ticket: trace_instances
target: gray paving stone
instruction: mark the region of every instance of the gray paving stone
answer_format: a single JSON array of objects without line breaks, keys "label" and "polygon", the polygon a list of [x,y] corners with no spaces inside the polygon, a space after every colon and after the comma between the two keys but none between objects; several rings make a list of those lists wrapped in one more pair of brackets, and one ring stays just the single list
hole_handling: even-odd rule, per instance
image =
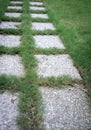
[{"label": "gray paving stone", "polygon": [[55,30],[55,28],[52,23],[48,23],[38,22],[32,22],[32,30],[38,30],[42,31],[47,30]]},{"label": "gray paving stone", "polygon": [[46,14],[38,14],[32,13],[31,16],[33,18],[39,18],[48,19],[48,15]]},{"label": "gray paving stone", "polygon": [[17,124],[16,123],[16,119],[19,114],[17,104],[18,106],[18,93],[13,93],[13,94],[7,91],[2,94],[0,94],[0,130],[18,130]]},{"label": "gray paving stone", "polygon": [[24,74],[24,70],[23,66],[21,62],[21,58],[17,55],[12,56],[14,55],[1,55],[0,58],[0,74],[13,75],[19,76],[23,76]]},{"label": "gray paving stone", "polygon": [[48,35],[34,35],[36,36],[32,36],[34,37],[36,46],[42,48],[48,48],[57,47],[55,48],[65,49],[65,48],[61,40],[60,40],[58,36]]},{"label": "gray paving stone", "polygon": [[38,10],[45,11],[45,7],[42,7],[30,6],[30,10]]},{"label": "gray paving stone", "polygon": [[31,5],[43,5],[43,2],[30,2]]},{"label": "gray paving stone", "polygon": [[0,28],[5,29],[17,29],[17,26],[20,25],[20,22],[1,22],[0,27]]},{"label": "gray paving stone", "polygon": [[15,47],[20,45],[20,36],[8,35],[0,35],[0,45],[7,47]]},{"label": "gray paving stone", "polygon": [[10,3],[15,4],[22,4],[24,2],[20,1],[10,1]]},{"label": "gray paving stone", "polygon": [[5,16],[11,17],[18,18],[21,16],[21,13],[5,13]]},{"label": "gray paving stone", "polygon": [[8,6],[8,9],[14,9],[21,10],[23,8],[20,6]]},{"label": "gray paving stone", "polygon": [[90,100],[81,88],[81,86],[77,87],[77,86],[72,87],[68,86],[64,86],[66,87],[62,89],[56,89],[45,87],[41,87],[40,90],[41,91],[44,103],[43,102],[45,110],[44,113],[44,121],[45,129],[48,130],[90,130],[91,128],[91,102]]},{"label": "gray paving stone", "polygon": [[73,65],[72,61],[69,55],[67,54],[64,54],[60,55],[47,55],[49,56],[45,55],[35,55],[39,63],[38,64],[38,69],[37,71],[39,76],[47,77],[54,76],[56,77],[59,76],[67,75],[73,78],[73,79],[77,78],[75,79],[81,79],[80,75],[77,70]]}]

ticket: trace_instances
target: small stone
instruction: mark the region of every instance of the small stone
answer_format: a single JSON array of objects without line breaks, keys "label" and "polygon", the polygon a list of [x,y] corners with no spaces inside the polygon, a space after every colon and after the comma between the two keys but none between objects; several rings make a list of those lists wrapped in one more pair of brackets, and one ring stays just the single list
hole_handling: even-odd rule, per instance
[{"label": "small stone", "polygon": [[18,18],[21,16],[21,13],[5,13],[5,16],[11,17]]},{"label": "small stone", "polygon": [[12,75],[19,76],[24,76],[24,70],[23,66],[21,62],[21,57],[20,57],[17,55],[1,55],[0,58],[0,74]]},{"label": "small stone", "polygon": [[30,10],[36,10],[45,11],[45,8],[44,7],[40,7],[32,6],[31,5]]},{"label": "small stone", "polygon": [[[0,130],[18,130],[18,127],[16,123],[16,119],[18,116],[19,115],[18,104],[19,101],[17,100],[19,100],[18,97],[19,94],[17,93],[13,93],[13,94],[7,91],[2,94],[0,94]],[[16,99],[13,104],[11,101],[11,99]]]},{"label": "small stone", "polygon": [[31,5],[43,5],[43,2],[30,2]]},{"label": "small stone", "polygon": [[61,55],[47,55],[49,56],[45,55],[35,55],[38,61],[38,69],[37,71],[39,76],[48,77],[55,76],[53,77],[64,76],[69,76],[74,79],[78,79],[81,80],[81,77],[77,70],[74,66],[72,61],[69,55],[67,54],[63,54]]},{"label": "small stone", "polygon": [[1,39],[0,44],[1,45],[7,47],[16,47],[20,45],[20,36],[10,35],[0,35],[0,41]]},{"label": "small stone", "polygon": [[20,25],[20,22],[1,22],[0,27],[0,28],[5,29],[17,29],[17,26]]},{"label": "small stone", "polygon": [[42,31],[47,30],[55,30],[55,28],[52,23],[48,23],[38,22],[32,22],[32,30],[38,30]]},{"label": "small stone", "polygon": [[23,8],[20,6],[8,6],[8,9],[14,9],[21,10]]},{"label": "small stone", "polygon": [[65,49],[65,48],[61,40],[60,40],[58,36],[48,35],[34,35],[36,36],[32,36],[34,37],[36,46],[42,48],[48,48],[57,47],[55,48]]},{"label": "small stone", "polygon": [[48,15],[46,14],[38,14],[32,13],[31,16],[33,18],[41,18],[48,19]]},{"label": "small stone", "polygon": [[[77,87],[73,86],[75,87],[67,86],[62,86],[65,88],[58,89],[46,87],[42,86],[44,87],[40,87],[40,90],[43,98],[44,112],[44,125],[46,130],[90,130],[91,128],[91,102],[89,98],[89,96],[88,98],[85,92],[80,89],[81,87],[82,86]],[[69,89],[70,87],[70,91]]]}]

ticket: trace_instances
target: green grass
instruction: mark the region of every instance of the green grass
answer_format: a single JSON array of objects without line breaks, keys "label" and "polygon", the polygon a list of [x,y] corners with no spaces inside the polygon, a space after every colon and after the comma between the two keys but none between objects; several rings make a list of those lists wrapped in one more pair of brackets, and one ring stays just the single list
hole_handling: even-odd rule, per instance
[{"label": "green grass", "polygon": [[[80,7],[82,12],[83,7],[88,5],[88,9],[84,11],[90,11],[89,6],[90,6],[90,4],[85,5],[83,1],[78,1],[79,5],[79,6],[75,6],[76,2],[72,2],[71,0],[68,1],[64,0],[59,0],[53,1],[55,0],[48,1],[50,0],[45,0],[46,8],[47,6],[48,11],[30,11],[29,6],[29,4],[30,0],[23,0],[23,8],[21,11],[19,10],[8,10],[8,12],[18,12],[22,12],[21,18],[18,19],[5,17],[4,13],[9,2],[8,0],[4,3],[0,0],[1,4],[0,5],[0,17],[0,22],[1,20],[16,21],[21,21],[21,26],[17,29],[0,29],[0,33],[3,34],[10,34],[21,35],[21,45],[18,47],[9,48],[2,46],[0,46],[0,55],[5,54],[9,54],[13,55],[17,54],[21,56],[23,65],[24,65],[25,75],[24,77],[20,77],[3,75],[0,76],[0,92],[2,92],[6,90],[9,90],[14,92],[18,91],[20,95],[19,96],[19,106],[18,104],[20,114],[17,120],[20,130],[43,130],[42,126],[43,116],[42,100],[40,91],[39,90],[38,86],[60,87],[61,89],[62,85],[73,85],[74,83],[81,84],[82,82],[78,80],[73,80],[69,77],[68,76],[58,77],[39,78],[36,71],[37,63],[37,61],[34,55],[39,54],[44,54],[48,55],[53,54],[53,55],[58,54],[62,54],[66,53],[70,54],[73,59],[75,64],[79,70],[84,80],[84,82],[90,89],[90,60],[87,59],[89,58],[90,59],[90,49],[89,51],[90,45],[90,22],[84,26],[83,25],[85,17],[83,14],[84,18],[79,20],[79,18],[82,14],[80,11]],[[66,50],[62,49],[53,48],[47,49],[35,48],[34,40],[32,35],[36,35],[34,34],[42,34],[40,35],[50,34],[59,35],[62,39],[66,47]],[[56,28],[57,29],[53,31],[49,30],[43,31],[37,31],[31,30],[31,22],[34,21],[40,21],[42,20],[40,19],[31,19],[30,13],[32,12],[40,13],[44,13],[48,12],[50,19],[54,24]],[[78,7],[79,7],[79,11],[78,12]],[[45,21],[44,18],[42,21]],[[86,1],[89,3],[88,0]],[[48,19],[47,22],[49,21]]]},{"label": "green grass", "polygon": [[91,94],[91,1],[89,0],[69,0],[70,1],[64,0],[54,0],[48,1],[50,0],[44,0],[45,6],[46,4],[47,11],[51,20],[54,24],[56,28],[58,33],[59,33],[60,37],[63,41],[65,45],[68,52],[71,56],[82,77],[85,85],[89,90],[89,94]]}]

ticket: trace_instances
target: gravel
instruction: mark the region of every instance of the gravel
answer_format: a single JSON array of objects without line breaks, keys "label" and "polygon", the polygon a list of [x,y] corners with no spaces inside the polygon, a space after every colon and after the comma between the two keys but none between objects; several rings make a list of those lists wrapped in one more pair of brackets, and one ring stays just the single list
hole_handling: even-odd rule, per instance
[{"label": "gravel", "polygon": [[14,55],[1,55],[0,58],[0,74],[14,75],[17,76],[23,76],[24,74],[24,69],[21,62],[21,58],[17,55],[12,56]]},{"label": "gravel", "polygon": [[39,18],[48,19],[48,15],[46,14],[38,14],[32,13],[31,16],[33,18]]},{"label": "gravel", "polygon": [[64,86],[67,88],[61,89],[56,89],[45,87],[41,87],[40,90],[42,94],[43,98],[45,111],[44,112],[44,123],[46,130],[90,130],[91,128],[91,102],[90,100],[84,92],[85,91],[81,90],[81,86],[77,87],[77,86],[72,87],[68,86]]},{"label": "gravel", "polygon": [[20,25],[20,22],[10,22],[6,21],[8,22],[1,22],[0,27],[0,28],[5,29],[17,29],[17,26]]},{"label": "gravel", "polygon": [[36,36],[32,36],[34,37],[36,46],[42,48],[48,48],[57,47],[55,48],[65,49],[65,48],[61,40],[60,40],[58,36],[48,35],[34,35]]},{"label": "gravel", "polygon": [[21,13],[5,13],[5,16],[11,17],[18,18],[21,16]]},{"label": "gravel", "polygon": [[52,23],[48,23],[38,22],[32,22],[32,29],[34,30],[38,30],[42,31],[47,30],[55,30],[55,28]]},{"label": "gravel", "polygon": [[17,104],[18,106],[18,95],[20,94],[16,93],[13,93],[13,94],[7,91],[2,94],[0,94],[0,130],[18,130],[18,128],[16,124],[16,119],[19,114]]},{"label": "gravel", "polygon": [[47,77],[56,76],[54,77],[67,75],[74,79],[78,79],[82,80],[81,79],[80,75],[77,70],[73,65],[73,63],[69,55],[67,54],[64,54],[60,55],[47,55],[49,56],[45,55],[35,55],[39,63],[38,64],[38,69],[37,71],[39,76]]},{"label": "gravel", "polygon": [[15,4],[22,4],[24,2],[20,1],[10,1],[10,3]]},{"label": "gravel", "polygon": [[15,47],[20,45],[20,36],[8,35],[0,35],[0,45],[7,47]]},{"label": "gravel", "polygon": [[38,10],[45,11],[45,7],[42,7],[30,6],[30,9],[33,10]]},{"label": "gravel", "polygon": [[43,5],[43,2],[30,2],[31,5]]},{"label": "gravel", "polygon": [[23,8],[20,6],[8,6],[8,9],[14,9],[21,10]]}]

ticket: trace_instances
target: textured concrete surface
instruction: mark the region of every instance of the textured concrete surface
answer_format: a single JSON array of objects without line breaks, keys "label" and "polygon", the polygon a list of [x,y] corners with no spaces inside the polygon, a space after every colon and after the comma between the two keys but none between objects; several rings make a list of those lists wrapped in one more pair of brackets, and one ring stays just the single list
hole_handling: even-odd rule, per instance
[{"label": "textured concrete surface", "polygon": [[42,7],[30,6],[30,9],[33,10],[38,10],[45,11],[45,9],[46,8]]},{"label": "textured concrete surface", "polygon": [[13,94],[7,91],[2,94],[0,94],[0,130],[18,130],[17,124],[16,123],[16,119],[19,114],[17,104],[18,106],[18,93],[13,93]]},{"label": "textured concrete surface", "polygon": [[23,8],[20,6],[8,6],[8,9],[14,9],[21,10]]},{"label": "textured concrete surface", "polygon": [[43,5],[43,2],[30,2],[31,5]]},{"label": "textured concrete surface", "polygon": [[39,63],[38,64],[38,69],[37,71],[39,76],[48,77],[53,76],[57,77],[58,76],[62,76],[67,75],[73,78],[73,79],[77,78],[75,79],[81,79],[80,75],[77,70],[73,65],[72,61],[69,55],[67,54],[64,54],[60,55],[47,55],[49,56],[45,55],[36,55],[36,57]]},{"label": "textured concrete surface", "polygon": [[19,76],[23,76],[24,74],[24,69],[21,62],[21,58],[17,55],[12,56],[14,55],[1,55],[0,58],[0,74],[14,75]]},{"label": "textured concrete surface", "polygon": [[47,30],[55,30],[55,28],[52,23],[48,23],[38,22],[32,22],[32,29],[34,30],[38,30],[42,31]]},{"label": "textured concrete surface", "polygon": [[32,13],[31,16],[33,18],[39,18],[48,19],[48,15],[46,14],[38,14]]},{"label": "textured concrete surface", "polygon": [[21,16],[21,13],[5,13],[5,16],[11,17],[18,18]]},{"label": "textured concrete surface", "polygon": [[24,2],[20,1],[10,1],[10,3],[15,4],[22,4]]},{"label": "textured concrete surface", "polygon": [[45,111],[44,114],[44,123],[46,130],[91,130],[91,102],[89,98],[86,95],[82,89],[81,91],[81,86],[78,87],[76,86],[73,87],[67,86],[66,85],[64,89],[56,89],[44,87],[41,87],[40,90],[42,94],[43,98]]},{"label": "textured concrete surface", "polygon": [[0,35],[0,45],[7,47],[15,47],[20,45],[20,36],[10,35]]},{"label": "textured concrete surface", "polygon": [[20,22],[1,22],[0,27],[0,28],[5,29],[17,29],[17,26],[20,25]]},{"label": "textured concrete surface", "polygon": [[36,46],[42,48],[50,48],[54,47],[62,49],[66,49],[65,48],[62,42],[59,38],[58,36],[48,35],[37,35],[35,36],[34,37]]}]

